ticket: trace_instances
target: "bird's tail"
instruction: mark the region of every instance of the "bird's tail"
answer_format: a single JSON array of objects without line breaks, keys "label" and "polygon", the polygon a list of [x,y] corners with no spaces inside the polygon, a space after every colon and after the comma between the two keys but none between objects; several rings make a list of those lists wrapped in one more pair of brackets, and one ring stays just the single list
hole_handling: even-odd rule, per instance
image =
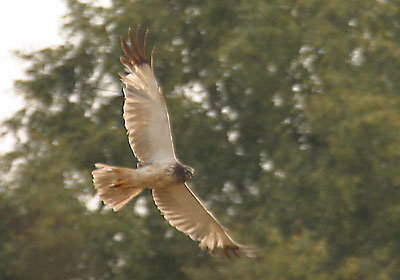
[{"label": "bird's tail", "polygon": [[117,211],[121,208],[141,192],[143,188],[136,185],[132,177],[135,171],[134,169],[112,166],[104,164],[97,163],[95,165],[96,169],[92,172],[94,185],[101,200],[107,205],[115,211]]}]

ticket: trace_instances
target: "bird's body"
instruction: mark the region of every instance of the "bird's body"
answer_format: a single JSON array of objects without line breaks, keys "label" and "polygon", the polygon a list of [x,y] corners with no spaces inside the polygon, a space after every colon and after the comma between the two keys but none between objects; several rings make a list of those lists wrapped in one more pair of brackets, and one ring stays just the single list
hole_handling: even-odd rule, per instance
[{"label": "bird's body", "polygon": [[[172,162],[160,163],[156,162],[156,163],[149,164],[136,169],[111,166],[109,165],[97,163],[96,168],[93,172],[94,184],[101,199],[111,208],[117,211],[133,198],[125,194],[132,192],[137,195],[145,188],[153,189],[156,188],[167,188],[174,185],[184,183],[192,177],[192,169],[177,162]],[[124,193],[119,196],[115,194],[119,191]],[[129,201],[125,199],[129,197]]]},{"label": "bird's body", "polygon": [[201,249],[209,248],[211,255],[219,250],[224,255],[229,258],[231,254],[237,255],[239,250],[249,253],[244,246],[237,243],[229,236],[226,230],[206,208],[186,182],[193,177],[193,169],[179,162],[175,154],[171,133],[168,113],[161,90],[157,83],[153,71],[153,58],[154,52],[152,52],[150,63],[147,59],[146,45],[148,32],[146,32],[143,47],[140,43],[140,29],[138,25],[135,42],[129,29],[129,39],[131,47],[121,38],[121,42],[126,58],[121,56],[121,62],[125,65],[127,74],[120,73],[121,79],[125,85],[124,90],[125,99],[123,116],[128,133],[129,143],[139,162],[136,169],[120,167],[97,163],[96,168],[93,172],[93,181],[101,200],[111,208],[118,211],[145,188],[150,188],[156,205],[169,223],[195,240],[199,240]]}]

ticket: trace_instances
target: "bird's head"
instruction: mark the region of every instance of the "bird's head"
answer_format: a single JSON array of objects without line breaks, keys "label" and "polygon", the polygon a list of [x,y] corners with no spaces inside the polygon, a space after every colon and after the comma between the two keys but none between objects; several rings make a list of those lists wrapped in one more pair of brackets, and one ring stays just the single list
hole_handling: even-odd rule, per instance
[{"label": "bird's head", "polygon": [[178,182],[183,183],[189,180],[193,177],[194,173],[194,169],[188,166],[184,165],[180,163],[176,163],[174,167],[173,168],[173,174],[177,179]]}]

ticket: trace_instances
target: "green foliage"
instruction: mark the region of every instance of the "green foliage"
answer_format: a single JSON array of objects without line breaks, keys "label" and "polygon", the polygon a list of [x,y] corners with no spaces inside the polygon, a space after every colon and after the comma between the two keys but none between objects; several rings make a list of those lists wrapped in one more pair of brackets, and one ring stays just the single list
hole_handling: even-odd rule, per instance
[{"label": "green foliage", "polygon": [[[1,156],[0,215],[0,274],[3,279],[373,279],[400,279],[400,191],[400,101],[399,94],[400,49],[399,8],[395,1],[321,1],[317,0],[281,1],[163,1],[159,0],[133,1],[114,0],[108,8],[67,0],[69,10],[64,28],[66,45],[20,55],[31,63],[25,79],[16,82],[16,89],[25,97],[27,106],[2,125],[18,140],[14,150]],[[156,73],[168,103],[177,152],[183,162],[195,168],[194,188],[239,241],[252,245],[258,250],[258,258],[228,262],[219,257],[212,258],[197,248],[197,244],[168,226],[153,205],[149,192],[144,192],[138,200],[145,203],[146,214],[136,212],[137,200],[116,214],[104,206],[89,210],[86,203],[94,194],[90,174],[95,162],[103,162],[124,166],[134,166],[135,161],[129,148],[122,118],[122,98],[117,73],[121,71],[119,37],[138,24],[151,28],[150,45],[156,45]]]}]

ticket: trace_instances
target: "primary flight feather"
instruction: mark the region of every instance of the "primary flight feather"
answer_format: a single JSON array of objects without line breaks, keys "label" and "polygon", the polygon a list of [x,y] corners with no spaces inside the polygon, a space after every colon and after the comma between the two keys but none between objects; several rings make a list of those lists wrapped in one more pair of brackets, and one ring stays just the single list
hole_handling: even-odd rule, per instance
[{"label": "primary flight feather", "polygon": [[135,40],[130,29],[128,35],[130,47],[121,36],[121,44],[125,57],[121,57],[121,61],[125,68],[126,73],[119,73],[124,86],[123,90],[125,98],[123,117],[128,134],[130,146],[139,161],[137,169],[126,168],[97,163],[96,168],[92,173],[95,187],[101,200],[110,207],[117,211],[146,188],[151,188],[154,201],[164,217],[172,226],[189,236],[194,240],[198,240],[202,249],[208,248],[212,255],[218,251],[228,258],[232,255],[237,255],[241,251],[249,255],[250,251],[246,247],[235,242],[229,235],[226,230],[203,204],[187,183],[193,176],[193,169],[179,162],[175,154],[168,113],[161,89],[158,84],[154,75],[154,48],[149,62],[147,52],[147,45],[148,29],[144,38],[144,46],[140,42],[140,27],[138,25]]}]

